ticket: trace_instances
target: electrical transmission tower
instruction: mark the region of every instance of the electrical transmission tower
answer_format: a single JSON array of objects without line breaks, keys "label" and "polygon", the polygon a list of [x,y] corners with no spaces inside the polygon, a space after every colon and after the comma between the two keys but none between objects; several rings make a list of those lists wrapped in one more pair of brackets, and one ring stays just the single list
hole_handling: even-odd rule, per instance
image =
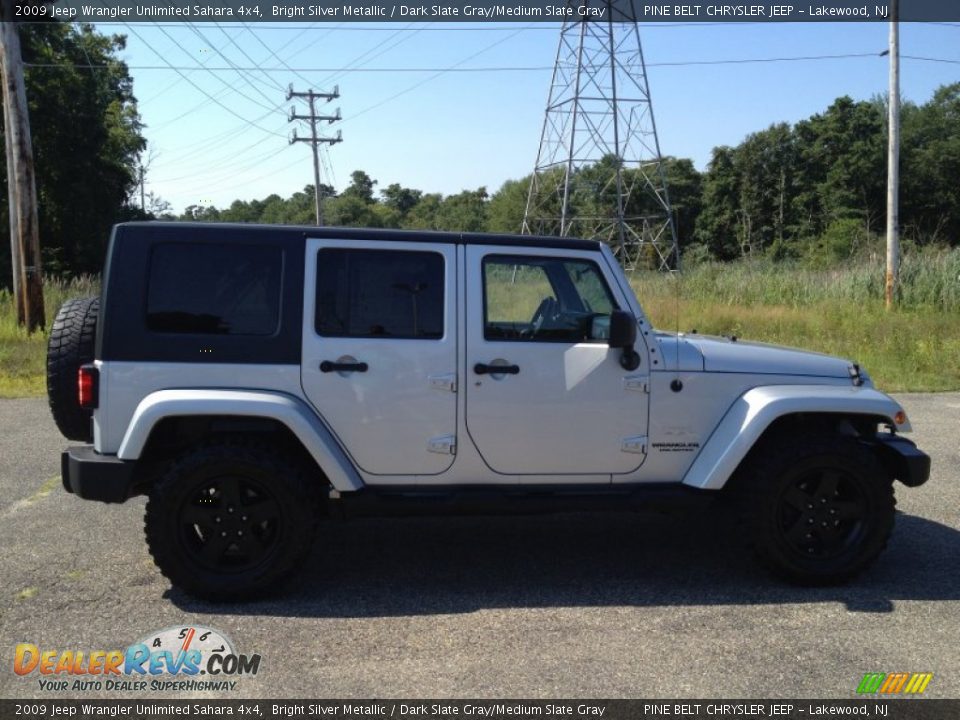
[{"label": "electrical transmission tower", "polygon": [[316,225],[323,225],[322,197],[320,179],[319,146],[325,144],[332,145],[342,141],[342,133],[338,129],[336,137],[323,137],[318,134],[317,123],[324,121],[331,124],[342,119],[340,109],[333,115],[318,115],[316,111],[316,99],[325,99],[328,103],[332,100],[340,97],[338,86],[334,88],[333,93],[316,93],[311,89],[306,92],[295,92],[291,83],[286,97],[288,101],[294,98],[307,98],[309,110],[309,115],[298,115],[292,106],[288,118],[288,122],[301,121],[306,122],[310,131],[310,137],[299,137],[294,127],[289,140],[290,144],[301,142],[310,144],[312,149],[314,174]]},{"label": "electrical transmission tower", "polygon": [[566,0],[572,17],[581,17],[575,8],[604,8],[603,20],[574,19],[566,21],[562,27],[534,174],[529,191],[523,226],[523,233],[594,238],[609,244],[626,270],[642,267],[677,269],[679,262],[678,244],[656,130],[646,70],[633,4],[608,0]]}]

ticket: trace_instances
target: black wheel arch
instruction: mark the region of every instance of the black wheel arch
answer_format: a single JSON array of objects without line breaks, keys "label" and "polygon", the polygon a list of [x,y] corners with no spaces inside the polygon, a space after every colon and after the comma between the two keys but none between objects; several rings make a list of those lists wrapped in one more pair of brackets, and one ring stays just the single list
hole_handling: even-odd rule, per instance
[{"label": "black wheel arch", "polygon": [[141,479],[137,485],[137,494],[147,494],[154,483],[164,471],[171,459],[196,446],[214,443],[227,443],[239,447],[246,445],[267,445],[286,455],[304,471],[321,493],[324,503],[331,487],[327,475],[301,441],[289,427],[274,418],[226,415],[174,415],[162,419],[152,429],[138,461],[138,474]]},{"label": "black wheel arch", "polygon": [[890,473],[891,477],[900,477],[901,466],[895,454],[888,451],[876,439],[877,429],[891,423],[890,419],[880,415],[848,413],[789,413],[776,418],[764,431],[741,461],[725,486],[735,492],[743,480],[744,471],[748,468],[757,456],[771,446],[791,438],[803,438],[819,435],[833,435],[854,438],[869,446],[882,466]]}]

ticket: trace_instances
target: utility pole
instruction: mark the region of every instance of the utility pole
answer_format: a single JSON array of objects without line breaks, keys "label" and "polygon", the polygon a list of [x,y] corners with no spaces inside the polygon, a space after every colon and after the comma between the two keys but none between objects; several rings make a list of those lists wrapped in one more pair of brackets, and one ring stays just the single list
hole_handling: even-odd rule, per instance
[{"label": "utility pole", "polygon": [[19,245],[19,225],[15,211],[16,203],[16,197],[15,184],[12,179],[11,166],[8,159],[12,157],[12,149],[10,133],[5,130],[10,127],[9,112],[4,102],[4,129],[8,176],[8,208],[13,297],[18,325],[25,325],[25,311],[21,289],[21,282],[22,264],[20,260]]},{"label": "utility pole", "polygon": [[899,280],[900,253],[898,232],[899,228],[899,166],[900,120],[899,55],[898,0],[892,0],[891,7],[892,16],[889,32],[889,88],[888,111],[888,172],[887,195],[887,242],[885,288],[885,304],[888,311],[894,307]]},{"label": "utility pole", "polygon": [[145,197],[144,174],[144,167],[140,163],[139,168],[140,199],[141,203],[141,211],[145,214]]},{"label": "utility pole", "polygon": [[6,141],[10,220],[13,267],[18,276],[13,284],[18,295],[18,321],[31,332],[45,325],[45,320],[33,156],[19,35],[14,18],[16,4],[14,0],[0,0],[0,65],[2,69],[3,97]]},{"label": "utility pole", "polygon": [[333,115],[316,115],[316,99],[324,99],[328,102],[340,97],[338,85],[331,93],[315,93],[311,88],[306,92],[295,92],[291,83],[286,97],[288,101],[294,98],[307,98],[309,108],[309,115],[300,115],[296,114],[295,108],[291,107],[288,121],[293,122],[298,120],[307,122],[310,130],[310,137],[298,138],[295,127],[289,139],[290,145],[299,142],[309,143],[312,147],[314,176],[316,224],[322,226],[323,222],[322,199],[320,185],[319,147],[323,143],[331,145],[342,141],[342,133],[338,130],[336,137],[321,137],[317,130],[317,123],[323,121],[331,124],[342,119],[340,109]]}]

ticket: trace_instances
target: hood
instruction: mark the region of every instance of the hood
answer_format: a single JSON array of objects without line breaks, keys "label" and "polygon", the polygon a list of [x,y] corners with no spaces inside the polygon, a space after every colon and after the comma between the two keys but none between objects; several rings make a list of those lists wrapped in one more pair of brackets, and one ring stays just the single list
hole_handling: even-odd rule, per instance
[{"label": "hood", "polygon": [[709,372],[726,372],[850,378],[851,361],[820,353],[805,351],[769,344],[698,335],[684,335],[681,339],[698,350],[703,357],[704,371]]}]

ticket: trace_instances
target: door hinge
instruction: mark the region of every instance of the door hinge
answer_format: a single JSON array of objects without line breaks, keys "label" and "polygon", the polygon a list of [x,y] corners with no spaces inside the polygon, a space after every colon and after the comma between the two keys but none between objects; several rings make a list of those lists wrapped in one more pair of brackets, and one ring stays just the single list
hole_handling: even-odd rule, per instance
[{"label": "door hinge", "polygon": [[649,392],[649,386],[647,377],[643,376],[629,376],[624,378],[624,386],[626,390],[647,393]]},{"label": "door hinge", "polygon": [[622,452],[638,454],[645,454],[646,452],[647,436],[633,436],[622,439],[621,450]]},{"label": "door hinge", "polygon": [[448,435],[429,439],[428,444],[428,451],[432,453],[454,455],[456,454],[456,435]]},{"label": "door hinge", "polygon": [[439,390],[443,390],[455,393],[457,392],[457,375],[454,373],[447,373],[449,374],[432,375],[427,378],[431,388]]}]

